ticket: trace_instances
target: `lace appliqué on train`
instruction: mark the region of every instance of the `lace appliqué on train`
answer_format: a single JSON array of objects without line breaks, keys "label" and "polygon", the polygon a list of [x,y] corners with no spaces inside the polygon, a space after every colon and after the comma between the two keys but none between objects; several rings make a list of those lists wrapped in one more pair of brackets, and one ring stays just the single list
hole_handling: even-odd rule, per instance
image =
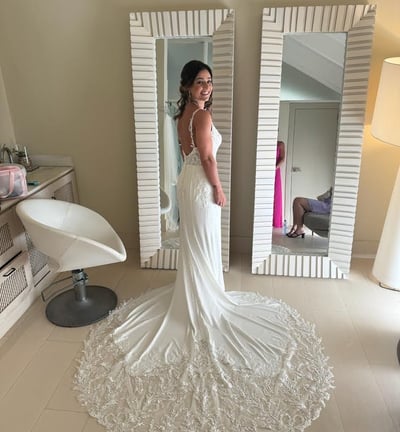
[{"label": "lace appliqu\u00e9 on train", "polygon": [[[127,310],[132,310],[138,300],[131,300],[123,305],[105,320],[94,328],[85,342],[84,355],[80,361],[79,371],[75,378],[75,386],[79,393],[79,400],[98,421],[112,432],[172,432],[176,431],[207,432],[256,431],[268,430],[276,432],[302,431],[317,417],[329,396],[333,381],[333,376],[313,325],[303,320],[297,312],[276,299],[282,320],[293,337],[294,347],[282,358],[278,368],[272,368],[267,363],[256,368],[235,368],[235,361],[212,347],[205,341],[194,340],[190,352],[182,352],[176,362],[169,358],[169,364],[163,364],[160,357],[152,364],[146,364],[147,372],[135,372],[124,361],[124,352],[113,342],[112,331],[125,319]],[[249,303],[249,294],[236,293],[235,302]],[[251,299],[258,305],[263,298],[254,294]]]}]

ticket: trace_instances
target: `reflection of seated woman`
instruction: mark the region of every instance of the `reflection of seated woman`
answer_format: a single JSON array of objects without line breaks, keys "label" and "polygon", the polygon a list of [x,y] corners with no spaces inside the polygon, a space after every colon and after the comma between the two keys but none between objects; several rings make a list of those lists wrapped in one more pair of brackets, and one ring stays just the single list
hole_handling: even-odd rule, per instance
[{"label": "reflection of seated woman", "polygon": [[315,199],[300,197],[296,197],[293,202],[293,224],[290,230],[286,235],[291,238],[295,238],[301,236],[303,239],[305,235],[304,230],[304,213],[311,212],[321,214],[330,214],[331,208],[332,191],[332,187],[327,191]]}]

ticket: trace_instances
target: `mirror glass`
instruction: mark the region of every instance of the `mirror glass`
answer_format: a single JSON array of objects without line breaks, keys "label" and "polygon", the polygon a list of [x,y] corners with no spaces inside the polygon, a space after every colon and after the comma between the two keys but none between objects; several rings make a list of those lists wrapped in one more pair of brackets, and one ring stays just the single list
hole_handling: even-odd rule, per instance
[{"label": "mirror glass", "polygon": [[180,72],[187,60],[198,58],[206,60],[212,65],[214,86],[213,97],[213,121],[222,136],[222,143],[217,156],[221,182],[227,197],[227,205],[222,209],[221,224],[222,255],[223,267],[226,272],[229,268],[230,173],[231,158],[232,105],[234,34],[234,12],[229,9],[212,9],[208,10],[141,12],[130,13],[131,54],[137,184],[139,223],[140,257],[141,267],[148,268],[177,269],[179,250],[179,214],[177,210],[175,187],[175,180],[180,168],[181,160],[176,148],[175,125],[171,115],[178,95]]},{"label": "mirror glass", "polygon": [[161,235],[162,239],[161,248],[174,249],[179,249],[179,213],[176,186],[178,177],[183,163],[177,137],[175,122],[173,118],[177,110],[177,102],[180,97],[179,88],[181,70],[184,64],[193,59],[201,60],[213,69],[212,54],[212,38],[207,36],[202,38],[158,39],[156,43],[157,79],[157,92],[159,119],[158,123],[159,127],[158,132],[160,164],[160,198],[161,220]]},{"label": "mirror glass", "polygon": [[[256,166],[252,258],[252,272],[257,274],[333,278],[346,278],[350,268],[364,123],[364,119],[375,14],[375,5],[340,5],[275,8],[264,8],[263,13],[260,71],[258,127],[257,134],[257,162]],[[324,235],[318,235],[318,244],[301,249],[299,243],[306,239],[301,237],[288,239],[291,243],[279,244],[277,237],[283,238],[283,227],[273,228],[277,145],[279,139],[286,144],[286,167],[281,174],[284,217],[289,228],[292,221],[291,205],[295,196],[315,197],[325,192],[325,187],[332,186],[331,206]],[[297,53],[298,64],[291,64],[290,49],[298,50],[303,40],[311,50],[312,36],[321,33],[331,38],[324,40],[326,44],[340,49],[340,41],[344,40],[344,68],[331,83],[323,82],[317,93],[327,95],[315,105],[314,112],[309,113],[310,103],[311,82],[315,94],[315,81],[322,82],[313,75],[316,71],[302,69],[309,66],[307,58]],[[313,141],[311,151],[296,148],[298,141],[305,142]],[[331,143],[330,151],[321,146],[329,134]],[[307,165],[311,165],[314,176],[302,175]],[[307,222],[316,233],[322,229],[311,222]],[[323,173],[319,168],[329,161],[329,165]],[[296,88],[287,84],[289,79],[297,84]],[[316,69],[320,72],[324,70],[321,62]],[[332,60],[332,53],[325,56]],[[325,79],[334,74],[325,74]]]},{"label": "mirror glass", "polygon": [[[293,200],[297,197],[315,200],[333,187],[335,171],[338,123],[342,94],[346,33],[324,33],[296,33],[284,34],[283,41],[282,70],[279,113],[277,159],[274,193],[272,252],[313,255],[327,255],[330,218],[329,213],[307,216],[303,227],[298,228],[305,232],[305,239],[287,237],[293,223]],[[319,202],[312,201],[314,206],[319,207]]]}]

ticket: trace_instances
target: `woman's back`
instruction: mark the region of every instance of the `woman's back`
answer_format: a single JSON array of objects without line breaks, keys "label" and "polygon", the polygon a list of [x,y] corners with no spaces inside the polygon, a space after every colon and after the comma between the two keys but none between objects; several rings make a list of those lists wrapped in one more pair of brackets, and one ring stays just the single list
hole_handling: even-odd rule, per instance
[{"label": "woman's back", "polygon": [[210,113],[206,110],[196,107],[188,106],[178,120],[177,127],[179,144],[184,157],[189,155],[193,150],[194,148],[198,147],[198,142],[207,139],[211,139],[212,143],[213,153],[215,155],[217,150],[221,143],[221,136],[213,125]]}]

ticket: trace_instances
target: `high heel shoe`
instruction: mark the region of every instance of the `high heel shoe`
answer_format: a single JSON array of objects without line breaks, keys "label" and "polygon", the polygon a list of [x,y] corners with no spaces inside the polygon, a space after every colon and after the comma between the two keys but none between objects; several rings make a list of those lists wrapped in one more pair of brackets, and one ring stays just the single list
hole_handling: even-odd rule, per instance
[{"label": "high heel shoe", "polygon": [[290,237],[292,234],[296,232],[296,228],[294,227],[293,227],[289,230],[290,231],[286,233],[286,236]]},{"label": "high heel shoe", "polygon": [[300,233],[297,233],[295,230],[294,232],[290,232],[286,235],[290,238],[296,238],[301,236],[304,240],[305,234],[304,232]]}]

